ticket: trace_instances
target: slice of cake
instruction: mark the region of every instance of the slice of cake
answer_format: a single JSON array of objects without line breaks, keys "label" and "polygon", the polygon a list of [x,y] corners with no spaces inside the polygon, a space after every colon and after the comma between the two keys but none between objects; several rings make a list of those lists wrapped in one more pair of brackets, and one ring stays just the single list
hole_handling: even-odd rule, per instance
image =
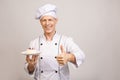
[{"label": "slice of cake", "polygon": [[37,51],[33,49],[27,49],[26,52],[28,54],[32,54],[37,53]]}]

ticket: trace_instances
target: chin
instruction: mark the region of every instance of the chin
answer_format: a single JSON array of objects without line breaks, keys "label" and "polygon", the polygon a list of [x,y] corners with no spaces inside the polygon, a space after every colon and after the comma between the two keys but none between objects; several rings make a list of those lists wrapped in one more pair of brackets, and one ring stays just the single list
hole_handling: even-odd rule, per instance
[{"label": "chin", "polygon": [[50,31],[46,31],[45,33],[49,34],[53,32]]},{"label": "chin", "polygon": [[54,30],[45,30],[45,33],[48,34],[54,33]]}]

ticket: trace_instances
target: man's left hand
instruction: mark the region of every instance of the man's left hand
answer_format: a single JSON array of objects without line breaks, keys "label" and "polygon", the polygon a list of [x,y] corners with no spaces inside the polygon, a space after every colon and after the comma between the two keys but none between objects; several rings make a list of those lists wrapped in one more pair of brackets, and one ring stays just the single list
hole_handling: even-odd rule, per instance
[{"label": "man's left hand", "polygon": [[57,57],[56,55],[56,58],[57,60],[60,65],[64,65],[68,63],[67,62],[69,61],[69,54],[65,52],[65,51],[62,45],[60,46],[61,52]]}]

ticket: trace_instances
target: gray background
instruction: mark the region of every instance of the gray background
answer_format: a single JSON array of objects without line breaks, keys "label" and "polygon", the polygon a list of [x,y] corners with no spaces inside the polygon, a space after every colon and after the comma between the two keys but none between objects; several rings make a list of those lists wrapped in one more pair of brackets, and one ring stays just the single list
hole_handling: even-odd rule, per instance
[{"label": "gray background", "polygon": [[20,54],[22,53],[21,52],[28,48],[29,42],[33,39],[40,35],[42,32],[41,26],[39,25],[39,21],[35,20],[35,13],[37,9],[37,8],[46,3],[50,3],[55,4],[58,8],[58,17],[59,21],[57,25],[57,31],[65,35],[73,37],[74,40],[80,47],[84,52],[86,56],[85,62],[78,69],[74,69],[74,67],[70,66],[71,72],[71,79],[74,80],[120,80],[120,49],[120,0],[0,0],[0,80],[31,80],[25,72],[23,66],[24,68],[25,56]]}]

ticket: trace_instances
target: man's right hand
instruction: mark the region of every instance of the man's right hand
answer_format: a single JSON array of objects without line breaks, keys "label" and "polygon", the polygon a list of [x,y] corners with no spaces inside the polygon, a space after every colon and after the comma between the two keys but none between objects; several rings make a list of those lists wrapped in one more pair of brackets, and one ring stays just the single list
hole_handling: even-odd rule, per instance
[{"label": "man's right hand", "polygon": [[30,74],[32,74],[34,72],[35,68],[38,58],[39,55],[32,55],[32,58],[31,60],[30,57],[31,55],[26,55],[26,60],[28,64],[27,68]]}]

